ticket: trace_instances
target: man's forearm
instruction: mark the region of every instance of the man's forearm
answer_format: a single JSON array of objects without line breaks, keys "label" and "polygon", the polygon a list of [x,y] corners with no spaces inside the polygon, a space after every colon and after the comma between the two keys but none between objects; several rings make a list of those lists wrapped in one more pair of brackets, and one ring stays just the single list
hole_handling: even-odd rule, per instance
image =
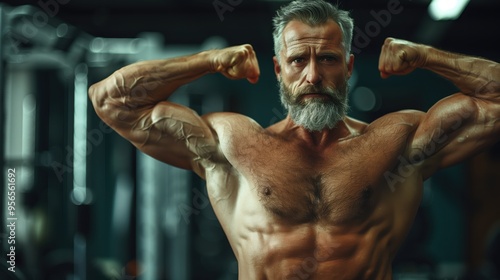
[{"label": "man's forearm", "polygon": [[483,94],[492,92],[496,93],[500,92],[500,64],[489,60],[446,52],[430,47],[426,47],[426,60],[422,68],[430,70],[447,79],[454,83],[462,93],[479,97]]},{"label": "man's forearm", "polygon": [[169,59],[138,62],[127,66],[120,69],[104,80],[92,86],[89,90],[89,94],[92,100],[98,104],[108,101],[114,100],[128,107],[138,107],[142,106],[153,105],[168,98],[177,88],[199,78],[204,75],[212,71],[209,52],[202,52],[193,55]]}]

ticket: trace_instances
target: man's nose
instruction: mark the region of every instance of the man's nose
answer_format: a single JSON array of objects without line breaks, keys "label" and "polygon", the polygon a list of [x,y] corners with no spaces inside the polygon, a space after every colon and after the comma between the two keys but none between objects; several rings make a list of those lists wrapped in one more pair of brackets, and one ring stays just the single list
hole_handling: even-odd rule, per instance
[{"label": "man's nose", "polygon": [[321,82],[322,77],[321,76],[319,68],[317,62],[313,60],[311,60],[307,67],[307,74],[306,79],[309,84],[315,85]]}]

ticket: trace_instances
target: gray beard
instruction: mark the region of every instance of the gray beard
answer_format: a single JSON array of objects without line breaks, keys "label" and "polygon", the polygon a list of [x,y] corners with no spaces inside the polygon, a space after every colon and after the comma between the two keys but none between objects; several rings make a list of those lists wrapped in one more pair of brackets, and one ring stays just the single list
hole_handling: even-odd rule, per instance
[{"label": "gray beard", "polygon": [[[285,86],[281,79],[279,83],[281,102],[290,115],[291,119],[298,125],[312,132],[317,131],[321,131],[326,128],[330,129],[334,128],[339,121],[343,120],[346,115],[349,108],[347,95],[348,87],[347,81],[340,87],[335,89],[327,87],[317,86],[308,86],[302,89],[293,97],[290,89]],[[301,95],[307,93],[316,93],[327,94],[330,98],[326,100],[322,98],[308,98],[308,101],[300,100]]]}]

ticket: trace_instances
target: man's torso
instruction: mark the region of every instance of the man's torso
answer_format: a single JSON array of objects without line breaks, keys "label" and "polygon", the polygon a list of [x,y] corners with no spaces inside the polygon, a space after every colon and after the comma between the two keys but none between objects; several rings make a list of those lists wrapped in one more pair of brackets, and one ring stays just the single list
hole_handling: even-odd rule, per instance
[{"label": "man's torso", "polygon": [[401,158],[414,127],[396,117],[388,117],[369,126],[347,119],[351,132],[350,136],[322,147],[311,146],[290,134],[282,132],[279,124],[267,129],[262,128],[247,118],[237,115],[230,115],[213,122],[213,127],[219,138],[220,148],[229,163],[214,165],[206,169],[207,188],[213,206],[238,260],[240,279],[391,279],[391,261],[411,225],[420,201],[422,180],[417,168],[407,165],[401,175],[398,171],[406,161]]}]

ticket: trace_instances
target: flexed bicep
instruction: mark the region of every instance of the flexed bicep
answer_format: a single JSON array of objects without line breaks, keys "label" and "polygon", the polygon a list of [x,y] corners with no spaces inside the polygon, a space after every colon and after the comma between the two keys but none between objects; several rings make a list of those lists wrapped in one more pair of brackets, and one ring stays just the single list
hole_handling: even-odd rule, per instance
[{"label": "flexed bicep", "polygon": [[438,169],[450,166],[455,164],[478,153],[496,142],[500,140],[500,105],[490,102],[468,96],[461,93],[457,93],[441,100],[432,107],[422,118],[412,140],[409,151],[407,152],[409,157],[419,158],[423,163],[423,176],[427,178]]}]

